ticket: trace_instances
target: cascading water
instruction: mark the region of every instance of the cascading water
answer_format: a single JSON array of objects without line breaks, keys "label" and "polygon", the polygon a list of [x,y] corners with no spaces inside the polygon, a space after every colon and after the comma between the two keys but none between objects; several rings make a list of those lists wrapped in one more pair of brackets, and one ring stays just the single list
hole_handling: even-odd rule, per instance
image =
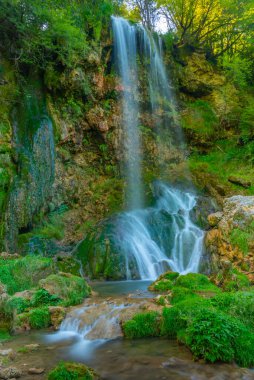
[{"label": "cascading water", "polygon": [[155,279],[162,273],[169,269],[184,274],[191,272],[197,272],[202,251],[204,232],[191,221],[190,213],[196,203],[196,198],[194,194],[182,191],[169,187],[162,183],[156,183],[156,190],[158,197],[155,207],[133,211],[121,214],[118,219],[117,226],[114,232],[114,239],[116,244],[126,257],[126,275],[127,279],[132,279],[132,267],[133,259],[137,266],[137,270],[141,279]]},{"label": "cascading water", "polygon": [[115,58],[117,67],[120,73],[122,89],[122,102],[123,124],[123,134],[122,138],[123,142],[124,165],[123,170],[127,185],[126,194],[126,198],[127,207],[131,209],[141,207],[143,202],[142,197],[141,163],[140,136],[138,125],[138,103],[137,98],[138,94],[137,83],[137,40],[136,30],[135,26],[131,26],[126,20],[116,17],[112,17],[112,21],[114,38]]},{"label": "cascading water", "polygon": [[[125,258],[126,278],[131,279],[135,270],[138,272],[138,277],[142,279],[154,279],[168,268],[181,273],[198,272],[203,243],[203,232],[191,221],[190,214],[196,203],[196,198],[194,194],[178,190],[161,183],[156,185],[157,199],[155,207],[142,210],[142,202],[141,169],[142,157],[140,151],[140,139],[138,125],[139,110],[138,103],[139,98],[137,80],[139,76],[137,62],[139,56],[147,72],[150,108],[152,115],[157,120],[155,128],[157,135],[159,157],[157,161],[163,161],[163,152],[160,146],[160,142],[166,139],[170,130],[174,138],[174,143],[180,147],[182,141],[181,130],[175,121],[175,104],[165,67],[163,62],[161,45],[158,47],[152,35],[141,26],[132,26],[126,20],[116,17],[112,18],[116,62],[123,87],[123,126],[125,138],[123,146],[126,156],[127,199],[131,200],[131,211],[119,215],[113,234],[114,243],[123,254]],[[168,119],[163,116],[170,113],[172,122],[169,126]]]}]

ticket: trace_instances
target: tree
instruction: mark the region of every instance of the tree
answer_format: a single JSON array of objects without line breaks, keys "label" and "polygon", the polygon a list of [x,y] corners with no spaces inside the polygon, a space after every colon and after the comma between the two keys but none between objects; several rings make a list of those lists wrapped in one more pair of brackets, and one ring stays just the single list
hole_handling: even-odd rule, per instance
[{"label": "tree", "polygon": [[151,30],[155,29],[156,22],[158,17],[158,9],[157,4],[155,1],[151,0],[127,0],[127,5],[132,11],[133,12],[137,11],[142,22],[143,26]]},{"label": "tree", "polygon": [[251,28],[253,28],[253,0],[162,0],[158,0],[158,5],[166,19],[169,29],[176,32],[179,40],[179,44],[191,44],[191,45],[205,48],[211,51],[216,57],[225,53],[225,52],[238,50],[244,42],[246,34],[250,33]]}]

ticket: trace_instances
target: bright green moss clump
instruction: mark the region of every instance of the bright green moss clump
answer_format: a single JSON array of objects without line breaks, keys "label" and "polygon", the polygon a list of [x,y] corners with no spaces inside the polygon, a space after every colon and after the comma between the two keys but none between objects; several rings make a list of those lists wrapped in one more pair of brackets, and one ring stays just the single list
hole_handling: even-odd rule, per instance
[{"label": "bright green moss clump", "polygon": [[48,375],[48,380],[95,380],[100,378],[94,373],[94,371],[84,365],[79,363],[65,362],[60,362],[56,368],[51,371]]},{"label": "bright green moss clump", "polygon": [[46,290],[50,294],[60,299],[62,305],[67,306],[74,305],[82,303],[83,300],[90,295],[91,289],[83,278],[76,276],[68,274],[53,274],[44,279],[39,282],[40,288]]},{"label": "bright green moss clump", "polygon": [[45,328],[49,327],[51,322],[50,315],[49,311],[47,307],[42,307],[40,308],[32,309],[29,313],[29,320],[30,326],[34,329],[38,329]]},{"label": "bright green moss clump", "polygon": [[218,287],[211,283],[207,276],[200,274],[194,273],[190,273],[186,275],[179,276],[176,281],[176,285],[179,286],[190,289],[194,291],[209,292],[214,292],[216,293],[220,291]]},{"label": "bright green moss clump", "polygon": [[150,312],[146,313],[140,314],[135,315],[133,319],[128,321],[123,324],[123,329],[124,333],[127,338],[135,338],[150,337],[159,336],[160,334],[160,317],[159,313],[155,312]]},{"label": "bright green moss clump", "polygon": [[[167,294],[162,296],[164,301],[170,300],[170,307],[164,307],[161,313],[153,311],[137,315],[123,324],[124,335],[128,338],[136,338],[156,336],[162,336],[171,339],[176,339],[189,347],[195,358],[201,358],[209,362],[223,361],[228,362],[234,361],[241,366],[250,367],[254,365],[254,292],[249,286],[248,291],[228,292],[223,292],[213,284],[205,275],[197,274],[190,274],[175,277]],[[171,281],[162,276],[152,286],[161,281]],[[163,306],[167,302],[159,302]]]},{"label": "bright green moss clump", "polygon": [[37,285],[39,280],[45,277],[53,272],[53,262],[51,259],[34,256],[27,256],[20,259],[10,260],[6,260],[0,259],[0,281],[7,286],[7,290],[9,294],[13,294],[16,292],[25,290]]}]

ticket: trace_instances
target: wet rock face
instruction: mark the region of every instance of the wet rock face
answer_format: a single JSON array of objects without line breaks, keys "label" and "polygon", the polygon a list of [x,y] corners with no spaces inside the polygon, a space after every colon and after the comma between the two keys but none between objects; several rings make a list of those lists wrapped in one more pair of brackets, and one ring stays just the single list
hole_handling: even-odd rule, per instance
[{"label": "wet rock face", "polygon": [[254,267],[254,196],[243,196],[239,195],[224,199],[223,209],[222,212],[213,213],[208,216],[208,223],[214,228],[207,232],[205,242],[207,248],[211,255],[211,259],[214,270],[222,269],[229,264],[227,262],[233,263],[237,268],[249,273],[253,271]]}]

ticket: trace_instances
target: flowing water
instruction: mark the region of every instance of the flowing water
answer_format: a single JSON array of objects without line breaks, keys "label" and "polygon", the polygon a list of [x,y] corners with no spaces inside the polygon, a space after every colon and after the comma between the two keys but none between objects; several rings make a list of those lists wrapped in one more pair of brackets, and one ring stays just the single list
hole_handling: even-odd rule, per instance
[{"label": "flowing water", "polygon": [[[150,110],[155,119],[159,155],[156,160],[163,166],[164,154],[162,146],[167,138],[169,131],[173,131],[174,138],[179,150],[182,140],[181,131],[175,119],[175,103],[170,81],[169,81],[163,61],[161,44],[157,44],[151,33],[141,26],[130,25],[124,18],[112,17],[114,41],[114,48],[117,66],[123,88],[123,117],[125,164],[127,188],[126,193],[128,206],[132,210],[120,214],[117,219],[116,227],[113,233],[113,240],[118,249],[125,257],[126,279],[138,278],[143,279],[154,279],[166,270],[170,269],[183,274],[198,271],[203,247],[203,232],[191,221],[190,214],[196,203],[195,194],[177,189],[160,182],[156,184],[158,197],[155,207],[143,208],[142,168],[145,164],[142,160],[140,141],[139,122],[139,99],[141,95],[137,82],[139,75],[137,61],[141,60],[147,75]],[[168,113],[173,114],[169,123]],[[170,149],[171,140],[167,142]]]},{"label": "flowing water", "polygon": [[191,272],[197,272],[199,268],[199,264],[203,249],[203,242],[204,232],[191,221],[190,213],[196,203],[196,198],[194,194],[176,189],[168,186],[160,182],[156,182],[157,201],[155,207],[122,213],[118,218],[114,239],[126,258],[126,278],[130,279],[132,274],[130,263],[135,262],[141,279],[149,279],[154,280],[162,273],[169,269],[184,274]]},{"label": "flowing water", "polygon": [[[192,356],[186,347],[178,345],[176,341],[156,338],[134,340],[126,340],[121,338],[120,321],[130,318],[132,314],[152,306],[151,300],[145,298],[141,299],[137,297],[138,294],[145,295],[143,282],[136,281],[134,282],[126,282],[119,295],[117,295],[116,289],[108,289],[107,295],[111,294],[111,298],[105,298],[103,287],[108,287],[108,283],[101,283],[101,295],[85,301],[83,306],[71,310],[57,332],[49,332],[21,334],[12,341],[3,344],[3,349],[12,348],[16,350],[28,344],[36,344],[35,349],[18,353],[13,360],[12,365],[21,369],[23,373],[22,380],[33,380],[35,376],[28,373],[29,367],[44,368],[46,372],[50,370],[61,360],[82,362],[96,370],[104,380],[132,380],[136,379],[153,380],[210,380],[254,380],[254,375],[252,371],[239,368],[235,365],[219,364],[211,365],[193,361]],[[122,294],[134,289],[132,283],[136,283],[136,288],[133,294],[126,297]],[[41,380],[46,378],[45,374],[36,375],[36,379]],[[98,283],[94,289],[99,290]]]},{"label": "flowing water", "polygon": [[140,145],[140,135],[138,127],[138,114],[139,110],[137,98],[138,96],[137,79],[137,38],[136,27],[131,25],[124,19],[116,17],[112,17],[112,21],[114,40],[115,60],[121,77],[122,93],[123,134],[122,138],[123,144],[124,166],[123,171],[127,186],[126,193],[127,200],[126,201],[128,208],[133,209],[142,206],[143,202],[142,195],[143,195],[141,174],[141,163],[142,157]]}]

